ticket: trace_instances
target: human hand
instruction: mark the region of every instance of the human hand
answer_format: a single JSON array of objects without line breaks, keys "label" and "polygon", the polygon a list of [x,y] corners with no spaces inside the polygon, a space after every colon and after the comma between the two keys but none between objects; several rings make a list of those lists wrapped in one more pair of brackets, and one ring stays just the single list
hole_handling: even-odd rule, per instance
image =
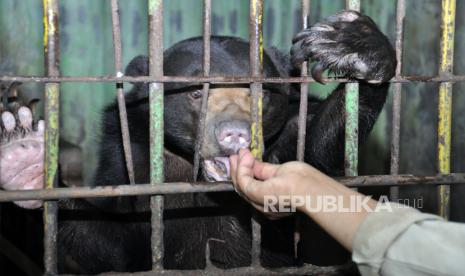
[{"label": "human hand", "polygon": [[[248,149],[241,149],[238,155],[230,156],[231,177],[235,188],[238,193],[258,210],[262,212],[271,219],[275,219],[289,215],[289,213],[271,212],[265,212],[265,202],[266,196],[276,197],[285,196],[290,199],[286,204],[292,204],[286,207],[296,207],[313,220],[346,248],[351,251],[354,236],[359,226],[368,214],[368,211],[362,208],[361,212],[337,212],[311,211],[302,205],[298,206],[291,206],[299,204],[291,198],[310,196],[314,198],[321,196],[331,196],[343,202],[352,202],[351,197],[358,196],[364,198],[365,196],[343,185],[330,177],[325,175],[309,165],[299,162],[290,162],[280,165],[276,165],[258,161],[252,155]],[[377,201],[369,199],[367,203],[370,208],[376,208]]]},{"label": "human hand", "polygon": [[290,215],[289,213],[269,212],[265,212],[264,208],[265,196],[272,196],[278,198],[281,196],[290,196],[297,195],[297,187],[307,182],[313,178],[312,173],[317,170],[306,164],[299,162],[289,162],[281,165],[277,165],[258,161],[252,155],[248,149],[241,149],[238,155],[234,155],[230,156],[231,177],[236,191],[257,209],[269,217],[273,219],[279,218]]}]

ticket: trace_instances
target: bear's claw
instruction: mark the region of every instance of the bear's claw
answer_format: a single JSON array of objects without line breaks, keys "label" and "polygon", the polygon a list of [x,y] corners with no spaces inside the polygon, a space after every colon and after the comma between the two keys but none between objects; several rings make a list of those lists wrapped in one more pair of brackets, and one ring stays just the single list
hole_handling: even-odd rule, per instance
[{"label": "bear's claw", "polygon": [[353,78],[362,79],[372,83],[376,83],[385,82],[394,76],[396,64],[395,52],[388,39],[379,30],[374,22],[368,17],[354,11],[342,11],[331,16],[309,28],[302,31],[294,38],[291,53],[291,60],[294,66],[298,66],[303,62],[309,59],[317,62],[311,70],[313,78],[322,83],[322,73],[325,69],[335,73],[342,73],[349,77]]}]

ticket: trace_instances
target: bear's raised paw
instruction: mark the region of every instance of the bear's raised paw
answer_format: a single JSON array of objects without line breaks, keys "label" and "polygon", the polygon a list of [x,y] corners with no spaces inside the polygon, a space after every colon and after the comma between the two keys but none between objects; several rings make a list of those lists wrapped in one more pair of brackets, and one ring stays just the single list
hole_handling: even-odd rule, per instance
[{"label": "bear's raised paw", "polygon": [[[1,119],[0,117],[0,187],[5,190],[19,190],[42,189],[44,185],[44,121],[42,120],[35,125],[33,121],[33,116],[31,110],[27,107],[21,106],[13,109],[5,110],[0,106]],[[36,200],[30,200],[28,201],[19,201],[15,202],[18,206],[29,209],[34,209],[42,206],[42,201]]]}]

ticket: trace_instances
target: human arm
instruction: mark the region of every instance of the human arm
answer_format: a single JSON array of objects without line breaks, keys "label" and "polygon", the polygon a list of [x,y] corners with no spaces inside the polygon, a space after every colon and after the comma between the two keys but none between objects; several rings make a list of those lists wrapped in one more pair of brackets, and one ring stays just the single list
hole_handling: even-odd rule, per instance
[{"label": "human arm", "polygon": [[[391,203],[375,212],[369,212],[363,208],[358,212],[331,212],[311,211],[302,207],[296,208],[311,218],[345,247],[352,252],[352,259],[357,265],[362,275],[462,275],[465,261],[465,224],[448,222],[435,215],[422,213],[415,209],[403,205]],[[238,156],[230,156],[231,166],[231,174],[236,190],[257,209],[263,211],[264,195],[281,196],[303,196],[307,195],[318,196],[340,196],[337,200],[345,200],[351,196],[364,196],[348,188],[308,165],[298,162],[291,162],[281,165],[275,165],[256,161],[248,150],[241,150]],[[367,205],[372,209],[379,205],[376,201],[369,199]],[[274,212],[267,215],[278,217]]]},{"label": "human arm", "polygon": [[[344,186],[305,163],[291,162],[281,165],[276,165],[265,163],[255,160],[248,150],[242,149],[238,155],[230,157],[233,182],[237,191],[251,203],[257,209],[263,211],[264,196],[296,196],[303,197],[310,195],[314,198],[321,196],[331,196],[338,197],[342,196],[342,200],[348,203],[351,196],[359,196],[365,198],[365,196]],[[298,210],[306,214],[323,228],[339,242],[350,251],[352,250],[352,244],[355,233],[359,225],[368,214],[367,209],[360,212],[343,213],[337,212],[312,212],[303,206],[299,206]],[[368,203],[369,208],[374,208],[377,202],[369,198]],[[268,215],[278,217],[283,215],[275,213],[268,213]]]}]

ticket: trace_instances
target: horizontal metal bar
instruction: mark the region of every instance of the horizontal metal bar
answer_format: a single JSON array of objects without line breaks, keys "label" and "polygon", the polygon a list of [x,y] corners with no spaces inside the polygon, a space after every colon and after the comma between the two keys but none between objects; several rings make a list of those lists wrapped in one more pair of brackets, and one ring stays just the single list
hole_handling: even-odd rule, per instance
[{"label": "horizontal metal bar", "polygon": [[[156,82],[160,83],[173,82],[185,83],[183,82],[206,83],[204,82],[213,83],[233,84],[258,82],[265,83],[313,83],[317,81],[310,77],[292,77],[288,78],[270,77],[250,77],[246,76],[242,77],[226,77],[222,76],[208,77],[194,77],[172,76],[152,77],[148,76],[136,77],[131,77],[125,76],[121,77],[109,76],[85,76],[81,77],[69,76],[56,77],[38,76],[0,76],[0,82],[40,82],[54,82],[58,83],[65,82],[124,82],[143,83]],[[405,76],[391,79],[389,82],[394,83],[424,82],[465,82],[465,75],[435,76],[419,76],[413,75],[411,76]],[[343,83],[354,82],[354,79],[340,78],[324,78],[323,81],[327,83]]]},{"label": "horizontal metal bar", "polygon": [[[0,191],[0,202],[27,200],[53,200],[69,198],[113,197],[124,196],[147,195],[157,195],[181,193],[214,192],[235,191],[230,182],[219,182],[214,184],[207,182],[199,182],[195,184],[184,182],[174,182],[172,183],[163,183],[167,185],[152,185],[148,184],[128,185],[104,186],[91,187],[89,186],[80,187],[58,188],[51,190],[46,189],[36,190],[12,191]],[[382,186],[405,185],[419,185],[460,184],[465,183],[465,173],[454,173],[445,175],[429,176],[399,175],[384,175],[368,176],[348,177],[334,178],[348,187]]]},{"label": "horizontal metal bar", "polygon": [[199,270],[155,270],[143,272],[129,273],[118,273],[114,272],[98,274],[102,276],[115,276],[132,275],[136,276],[171,275],[177,276],[178,275],[197,275],[201,276],[220,275],[290,275],[344,275],[356,271],[355,265],[350,263],[345,265],[321,267],[311,264],[307,264],[297,267],[293,267],[273,269],[269,269],[261,267],[243,267],[227,269],[220,269],[213,267],[209,269]]}]

